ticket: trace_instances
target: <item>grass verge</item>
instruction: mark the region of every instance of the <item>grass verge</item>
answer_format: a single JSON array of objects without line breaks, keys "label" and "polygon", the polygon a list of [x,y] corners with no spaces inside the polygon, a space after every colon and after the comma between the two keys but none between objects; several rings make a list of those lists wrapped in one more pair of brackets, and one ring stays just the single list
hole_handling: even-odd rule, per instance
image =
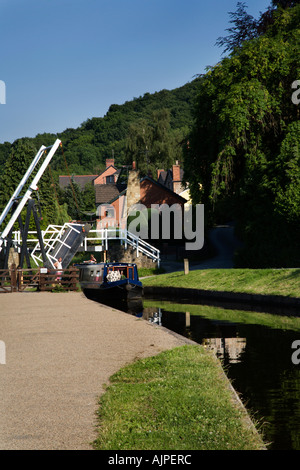
[{"label": "grass verge", "polygon": [[221,367],[215,356],[200,346],[187,345],[163,352],[156,356],[139,360],[119,371],[111,377],[111,383],[100,400],[98,436],[93,448],[100,450],[229,450],[257,450],[263,448],[261,437],[249,422],[248,416],[244,409],[234,400],[232,391]]},{"label": "grass verge", "polygon": [[183,271],[170,273],[148,278],[143,280],[144,286],[153,286],[187,288],[221,291],[239,292],[244,293],[271,295],[281,295],[291,297],[300,297],[300,269],[208,269],[206,270],[199,270],[191,271],[185,275]]},{"label": "grass verge", "polygon": [[151,276],[165,273],[165,269],[163,268],[146,268],[140,267],[138,270],[139,274],[139,278],[146,276]]}]

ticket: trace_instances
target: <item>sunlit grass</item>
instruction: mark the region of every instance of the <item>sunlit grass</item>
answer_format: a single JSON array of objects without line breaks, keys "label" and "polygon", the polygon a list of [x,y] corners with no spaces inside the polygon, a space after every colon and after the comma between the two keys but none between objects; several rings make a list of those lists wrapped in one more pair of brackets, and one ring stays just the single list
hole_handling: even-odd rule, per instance
[{"label": "sunlit grass", "polygon": [[233,398],[232,391],[219,363],[214,355],[200,346],[188,345],[164,352],[156,356],[140,360],[122,369],[111,377],[111,383],[100,400],[98,438],[95,442],[95,449],[125,450],[132,449],[148,450],[197,449],[203,450],[232,449],[262,449],[262,441],[253,427],[249,425],[248,416]]},{"label": "sunlit grass", "polygon": [[143,280],[144,286],[166,286],[209,290],[239,292],[255,294],[282,295],[292,297],[300,297],[300,269],[210,269],[206,270],[194,270],[185,275],[183,271],[170,273],[152,277]]}]

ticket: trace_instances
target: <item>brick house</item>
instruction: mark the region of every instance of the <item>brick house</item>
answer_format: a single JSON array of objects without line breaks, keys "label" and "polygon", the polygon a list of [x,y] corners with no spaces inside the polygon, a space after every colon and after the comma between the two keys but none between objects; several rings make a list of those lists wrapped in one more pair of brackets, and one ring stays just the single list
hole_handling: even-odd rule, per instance
[{"label": "brick house", "polygon": [[96,185],[95,186],[95,199],[96,207],[97,207],[102,204],[107,203],[119,195],[120,192],[118,188],[117,184],[98,184]]},{"label": "brick house", "polygon": [[[113,215],[118,222],[121,228],[125,228],[127,223],[128,210],[135,204],[141,204],[148,208],[155,204],[160,205],[165,204],[169,206],[176,204],[183,210],[186,200],[178,194],[148,176],[140,178],[139,172],[135,170],[130,170],[128,177],[127,185],[123,190],[120,187],[115,190],[120,192],[114,196],[111,200],[106,201],[109,206],[114,209],[111,215]],[[102,219],[108,215],[105,210],[99,220],[99,227],[109,226],[109,219],[107,219],[105,223]]]},{"label": "brick house", "polygon": [[106,159],[106,169],[98,176],[94,179],[93,184],[95,185],[112,184],[116,183],[117,179],[118,179],[119,171],[114,165],[114,159],[112,158],[110,159]]},{"label": "brick house", "polygon": [[70,181],[75,183],[79,186],[82,191],[86,184],[90,183],[96,187],[98,185],[113,184],[117,182],[119,171],[114,165],[114,160],[115,159],[111,158],[106,160],[106,167],[104,171],[99,175],[71,175],[73,176],[65,175],[59,175],[59,186],[64,190],[70,183]]}]

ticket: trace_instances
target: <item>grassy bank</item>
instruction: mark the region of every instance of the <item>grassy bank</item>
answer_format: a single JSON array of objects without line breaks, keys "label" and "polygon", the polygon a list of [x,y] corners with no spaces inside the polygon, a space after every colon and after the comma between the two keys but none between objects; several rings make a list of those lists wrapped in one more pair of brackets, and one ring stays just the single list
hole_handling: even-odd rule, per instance
[{"label": "grassy bank", "polygon": [[253,450],[262,448],[262,442],[258,434],[250,424],[248,416],[236,400],[220,365],[215,356],[200,346],[188,345],[164,352],[156,356],[140,360],[122,369],[111,377],[111,383],[100,400],[98,438],[94,444],[95,449],[108,450],[205,450],[246,449]]},{"label": "grassy bank", "polygon": [[236,292],[271,295],[281,295],[291,297],[300,297],[300,269],[209,269],[205,270],[199,270],[191,271],[186,276],[183,271],[170,273],[143,279],[144,286],[164,286],[173,287]]}]

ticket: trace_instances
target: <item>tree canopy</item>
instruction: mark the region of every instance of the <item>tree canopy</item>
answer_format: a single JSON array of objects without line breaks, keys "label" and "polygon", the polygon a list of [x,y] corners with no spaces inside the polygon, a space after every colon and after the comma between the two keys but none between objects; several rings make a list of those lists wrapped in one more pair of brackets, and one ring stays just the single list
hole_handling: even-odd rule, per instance
[{"label": "tree canopy", "polygon": [[[3,182],[0,186],[0,207],[2,211],[11,197],[31,163],[38,150],[30,139],[25,138],[19,139],[11,146],[10,152],[3,168],[1,177]],[[50,223],[54,224],[59,223],[60,217],[60,211],[63,210],[58,201],[54,196],[56,190],[54,181],[53,181],[50,168],[48,167],[39,182],[38,191],[32,193],[32,197],[36,200],[36,204],[41,211],[42,217],[40,223],[42,229],[45,229]],[[20,194],[21,198],[27,189],[30,181],[32,181],[40,165],[35,170]],[[23,221],[25,217],[26,207],[22,213]],[[31,219],[31,226],[34,231],[33,221]]]},{"label": "tree canopy", "polygon": [[295,258],[295,251],[298,247],[300,225],[298,208],[300,175],[299,146],[299,109],[291,100],[293,81],[300,76],[300,4],[288,9],[279,9],[273,12],[274,20],[264,34],[244,41],[216,66],[209,69],[200,86],[195,115],[195,125],[190,135],[185,158],[185,177],[189,183],[194,202],[204,202],[216,217],[220,208],[227,210],[227,217],[235,217],[246,245],[238,260],[242,265],[271,266],[281,266],[300,262],[299,254]]},{"label": "tree canopy", "polygon": [[230,22],[233,26],[225,30],[229,32],[229,35],[224,37],[219,37],[216,42],[217,46],[224,47],[223,53],[229,52],[241,47],[244,41],[252,39],[266,33],[270,25],[274,24],[277,12],[281,10],[293,7],[300,2],[298,0],[272,0],[271,4],[265,12],[260,14],[259,19],[256,19],[251,15],[246,12],[247,6],[245,2],[238,2],[236,12],[229,12]]},{"label": "tree canopy", "polygon": [[[58,175],[67,174],[71,177],[75,174],[100,174],[105,168],[105,160],[113,155],[115,159],[115,164],[119,167],[126,163],[131,164],[136,159],[139,163],[140,170],[145,173],[149,167],[154,172],[158,163],[162,161],[166,170],[169,162],[182,159],[182,149],[181,142],[192,125],[192,108],[197,92],[198,84],[201,79],[197,77],[183,86],[173,90],[162,90],[153,94],[147,93],[121,105],[112,104],[104,118],[93,117],[88,119],[75,129],[69,128],[59,134],[44,133],[25,140],[32,148],[27,150],[32,159],[36,151],[42,145],[51,146],[58,137],[62,142],[62,151],[57,152],[54,156],[51,163],[51,175],[55,184],[52,188],[52,196],[57,194],[56,203],[60,221],[65,216],[66,206],[70,217],[78,218],[78,210],[76,206],[73,192],[75,188],[69,188],[65,195],[58,186]],[[18,180],[17,185],[27,168],[27,160],[22,159],[22,165],[16,162],[11,161],[11,176],[5,166],[11,151],[25,139],[18,139],[12,144],[6,142],[0,145],[0,186],[4,195],[0,201],[1,208],[10,199],[14,179]],[[136,154],[134,139],[133,135],[138,133],[143,125],[149,135],[149,151],[147,158],[151,160],[148,168],[145,163],[146,147],[142,147],[139,158],[135,158]],[[92,203],[92,190],[88,188],[85,195],[78,195],[79,213],[93,212],[95,207]],[[15,172],[13,165],[18,165]],[[159,126],[165,122],[164,128]],[[130,155],[130,145],[133,151]]]},{"label": "tree canopy", "polygon": [[158,169],[164,168],[168,169],[177,160],[181,160],[183,156],[182,153],[182,143],[189,128],[176,129],[177,131],[170,131],[170,114],[169,110],[164,108],[158,111],[154,111],[150,120],[141,119],[135,122],[130,125],[127,139],[125,152],[126,158],[126,163],[130,166],[134,160],[141,174],[145,175],[152,174],[155,178]]}]

